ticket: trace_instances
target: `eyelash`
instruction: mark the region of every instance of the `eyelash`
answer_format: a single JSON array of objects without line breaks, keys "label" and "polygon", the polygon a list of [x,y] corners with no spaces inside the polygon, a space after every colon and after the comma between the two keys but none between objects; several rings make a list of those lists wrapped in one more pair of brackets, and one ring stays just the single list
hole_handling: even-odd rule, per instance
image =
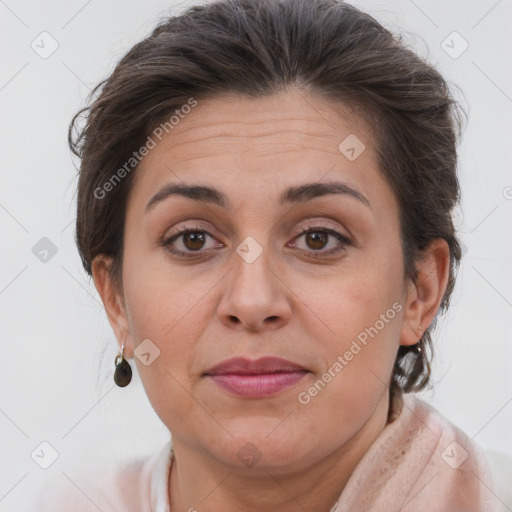
[{"label": "eyelash", "polygon": [[[295,238],[298,238],[305,234],[313,232],[324,232],[337,238],[343,245],[328,251],[317,250],[319,251],[313,251],[301,250],[309,256],[318,257],[318,255],[323,255],[330,256],[347,250],[347,246],[351,246],[351,241],[342,234],[327,226],[322,225],[306,226],[304,225],[300,227],[301,231]],[[168,251],[175,255],[186,258],[195,256],[201,252],[201,250],[184,252],[170,248],[171,244],[181,236],[188,233],[205,233],[211,237],[211,235],[205,230],[198,226],[196,227],[189,227],[185,226],[180,228],[171,236],[162,240],[161,245],[165,247]]]}]

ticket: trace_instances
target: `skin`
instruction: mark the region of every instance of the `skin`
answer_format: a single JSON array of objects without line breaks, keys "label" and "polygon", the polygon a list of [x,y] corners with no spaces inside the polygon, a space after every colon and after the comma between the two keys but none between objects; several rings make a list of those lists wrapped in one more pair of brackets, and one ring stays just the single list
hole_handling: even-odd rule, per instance
[{"label": "skin", "polygon": [[[356,465],[386,425],[389,403],[388,387],[398,346],[416,344],[438,309],[448,280],[449,250],[445,240],[434,240],[419,263],[418,286],[405,279],[399,234],[398,204],[391,188],[379,174],[370,135],[361,119],[325,99],[304,91],[288,91],[255,100],[228,95],[202,100],[143,160],[137,170],[126,211],[122,290],[115,288],[108,271],[110,259],[100,254],[93,262],[93,277],[119,344],[125,343],[125,357],[132,358],[135,347],[148,337],[161,353],[148,367],[134,357],[146,394],[159,417],[172,433],[175,456],[170,479],[171,511],[202,511],[330,511]],[[269,354],[296,362],[311,371],[293,387],[269,398],[249,399],[230,395],[201,374],[210,366],[237,355],[255,359]],[[297,394],[308,390],[366,328],[374,324],[396,301],[403,307],[307,405],[300,402]],[[371,207],[348,195],[330,194],[297,204],[278,205],[278,194],[290,185],[341,180],[365,195]],[[198,184],[215,187],[225,193],[231,203],[229,208],[172,195],[145,213],[146,204],[167,183]],[[185,225],[208,234],[202,243],[180,236],[171,247],[193,254],[191,258],[174,255],[160,243]],[[320,242],[300,234],[302,228],[318,227],[334,229],[350,241],[341,252],[328,256],[324,253],[343,244],[332,235]],[[350,162],[337,147],[350,134],[355,134],[367,147],[356,160]],[[249,264],[235,250],[246,237],[253,237],[263,249],[261,255]],[[236,454],[250,441],[261,457],[249,468]]]}]

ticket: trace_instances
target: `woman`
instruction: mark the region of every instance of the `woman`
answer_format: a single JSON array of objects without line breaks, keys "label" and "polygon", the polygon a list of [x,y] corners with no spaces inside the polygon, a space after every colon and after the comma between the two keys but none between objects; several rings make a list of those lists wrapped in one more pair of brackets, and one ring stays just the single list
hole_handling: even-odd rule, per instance
[{"label": "woman", "polygon": [[459,200],[456,145],[461,115],[445,81],[433,67],[405,47],[369,15],[337,0],[220,0],[163,21],[149,37],[130,50],[107,80],[96,88],[93,103],[74,118],[86,113],[86,125],[76,133],[70,130],[70,144],[81,160],[78,190],[77,243],[85,270],[93,277],[120,348],[114,379],[119,386],[129,385],[133,360],[152,406],[173,437],[161,453],[120,470],[110,482],[93,475],[81,482],[91,493],[46,498],[47,510],[200,511],[471,511],[496,510],[492,479],[480,448],[430,406],[412,395],[429,384],[432,330],[440,313],[447,310],[461,253],[450,213]]}]

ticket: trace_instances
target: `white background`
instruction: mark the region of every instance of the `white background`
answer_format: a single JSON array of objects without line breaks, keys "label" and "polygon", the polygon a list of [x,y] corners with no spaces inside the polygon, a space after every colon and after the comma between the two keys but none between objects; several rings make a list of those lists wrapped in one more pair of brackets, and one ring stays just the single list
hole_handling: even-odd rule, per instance
[{"label": "white background", "polygon": [[[0,262],[1,367],[0,381],[0,510],[36,510],[28,506],[38,487],[65,478],[72,479],[74,463],[99,468],[102,462],[152,453],[167,441],[169,434],[148,403],[136,371],[129,387],[117,388],[112,379],[117,346],[94,286],[83,271],[74,242],[75,171],[66,142],[68,123],[95,84],[108,75],[116,61],[176,4],[170,1],[72,0],[34,1],[0,0],[0,107],[1,111]],[[510,329],[512,314],[512,180],[511,165],[512,73],[509,50],[512,46],[512,4],[511,0],[453,1],[400,0],[352,2],[395,32],[402,32],[418,53],[433,62],[450,83],[456,83],[464,93],[454,90],[470,117],[460,149],[459,169],[463,198],[456,224],[466,249],[448,316],[440,323],[435,338],[434,390],[421,395],[482,446],[512,453],[512,347]],[[51,444],[60,456],[46,471],[32,460],[31,453],[43,440]],[[440,45],[455,30],[470,44],[467,50],[455,60]],[[59,44],[57,51],[44,60],[30,46],[46,30]],[[36,258],[31,249],[43,237],[48,237],[59,250],[46,264]]]}]

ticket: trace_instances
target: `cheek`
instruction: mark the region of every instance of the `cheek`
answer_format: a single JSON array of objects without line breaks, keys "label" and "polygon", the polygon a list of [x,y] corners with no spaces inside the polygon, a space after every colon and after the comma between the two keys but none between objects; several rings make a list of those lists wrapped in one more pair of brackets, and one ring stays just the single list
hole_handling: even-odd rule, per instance
[{"label": "cheek", "polygon": [[[301,284],[303,300],[314,312],[319,320],[318,324],[322,325],[321,332],[335,340],[345,341],[356,338],[365,328],[369,327],[379,320],[379,331],[381,327],[380,319],[395,303],[401,299],[401,275],[400,260],[393,264],[393,258],[383,257],[343,268],[337,275],[322,282],[311,282],[307,285]],[[396,307],[386,318],[396,324]],[[387,331],[391,322],[385,322]]]},{"label": "cheek", "polygon": [[342,436],[361,427],[371,415],[383,394],[387,392],[398,346],[401,304],[386,299],[379,293],[377,288],[350,286],[345,281],[344,286],[335,290],[338,300],[327,301],[323,303],[324,318],[330,329],[316,339],[318,350],[322,352],[323,367],[317,375],[298,391],[301,412],[318,420],[346,426],[333,436]]},{"label": "cheek", "polygon": [[[205,296],[212,287],[214,282],[211,276],[203,275],[196,269],[194,275],[191,267],[184,271],[178,270],[169,263],[163,250],[135,250],[126,253],[123,273],[125,285],[125,293],[132,331],[135,337],[135,344],[145,337],[151,338],[158,344],[171,343],[177,333],[181,333],[185,329],[192,329],[198,324],[190,319],[199,315]],[[182,338],[188,339],[190,337],[182,334]],[[188,274],[195,276],[191,278]]]},{"label": "cheek", "polygon": [[401,295],[402,271],[400,254],[389,257],[384,254],[350,269],[346,269],[337,279],[328,280],[328,286],[314,294],[308,294],[310,308],[317,313],[320,321],[315,323],[319,326],[317,342],[318,348],[322,351],[325,370],[336,376],[329,384],[336,401],[344,400],[349,408],[361,398],[373,396],[387,386],[398,348],[403,305],[403,300]]},{"label": "cheek", "polygon": [[[200,297],[204,295],[199,288],[190,293],[190,288],[184,287],[178,278],[166,278],[161,274],[165,270],[156,265],[151,265],[147,259],[144,264],[133,267],[126,265],[127,276],[125,290],[129,318],[135,353],[134,361],[136,365],[146,394],[153,408],[164,424],[173,429],[179,428],[180,424],[175,425],[174,421],[190,410],[190,368],[194,360],[195,340],[200,337],[201,321],[196,320],[201,313]],[[148,364],[139,355],[149,351],[153,360]]]}]

